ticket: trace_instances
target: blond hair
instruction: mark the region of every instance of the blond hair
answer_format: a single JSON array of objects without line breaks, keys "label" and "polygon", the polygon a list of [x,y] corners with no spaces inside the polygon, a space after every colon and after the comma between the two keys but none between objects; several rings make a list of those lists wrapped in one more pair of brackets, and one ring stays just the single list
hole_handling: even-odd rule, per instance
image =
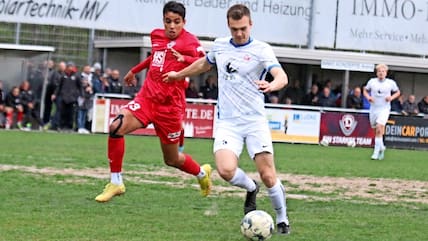
[{"label": "blond hair", "polygon": [[377,71],[382,68],[384,68],[387,72],[388,70],[389,69],[387,65],[382,63],[383,64],[377,64],[375,68],[376,70]]}]

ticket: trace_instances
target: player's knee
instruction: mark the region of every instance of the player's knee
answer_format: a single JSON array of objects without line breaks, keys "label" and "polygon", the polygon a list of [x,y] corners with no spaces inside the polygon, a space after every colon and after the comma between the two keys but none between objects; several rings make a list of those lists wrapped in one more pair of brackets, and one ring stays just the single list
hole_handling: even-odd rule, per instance
[{"label": "player's knee", "polygon": [[119,114],[112,122],[110,125],[109,134],[110,137],[115,138],[119,138],[123,136],[123,132],[122,134],[120,130],[123,124],[123,120],[124,116],[123,114]]},{"label": "player's knee", "polygon": [[274,186],[277,180],[277,179],[273,171],[263,171],[265,172],[260,172],[260,177],[263,182],[264,183],[266,187],[270,188],[270,187]]},{"label": "player's knee", "polygon": [[228,170],[217,166],[217,171],[220,176],[223,180],[228,181],[232,180],[233,177],[235,172],[233,171],[235,170]]}]

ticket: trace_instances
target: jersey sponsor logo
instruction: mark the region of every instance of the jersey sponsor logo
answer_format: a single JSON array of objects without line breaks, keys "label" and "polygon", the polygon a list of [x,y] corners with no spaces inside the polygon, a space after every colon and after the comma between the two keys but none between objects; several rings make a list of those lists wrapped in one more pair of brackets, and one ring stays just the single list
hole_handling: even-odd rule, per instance
[{"label": "jersey sponsor logo", "polygon": [[167,137],[172,141],[173,141],[179,138],[181,134],[181,131],[177,131],[179,132],[168,133]]},{"label": "jersey sponsor logo", "polygon": [[358,123],[359,122],[355,120],[354,116],[349,114],[344,114],[346,115],[343,115],[339,122],[339,125],[344,135],[347,136],[351,135],[352,133],[355,129]]},{"label": "jersey sponsor logo", "polygon": [[165,60],[166,52],[164,51],[155,51],[155,54],[154,52],[153,57],[152,66],[160,67],[163,66]]},{"label": "jersey sponsor logo", "polygon": [[225,67],[226,67],[226,72],[230,74],[237,72],[238,68],[233,66],[231,62],[228,62]]}]

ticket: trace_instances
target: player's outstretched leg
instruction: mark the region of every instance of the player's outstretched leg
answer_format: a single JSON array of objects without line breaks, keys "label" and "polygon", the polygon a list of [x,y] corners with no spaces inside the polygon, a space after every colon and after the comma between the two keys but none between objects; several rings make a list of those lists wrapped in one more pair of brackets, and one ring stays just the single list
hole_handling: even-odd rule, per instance
[{"label": "player's outstretched leg", "polygon": [[203,165],[201,166],[189,155],[184,153],[180,153],[180,156],[184,156],[184,163],[179,167],[178,168],[183,171],[192,175],[196,176],[201,188],[201,195],[205,197],[209,195],[211,191],[212,184],[211,179],[212,167],[208,164]]},{"label": "player's outstretched leg", "polygon": [[201,193],[201,195],[205,197],[209,195],[211,193],[212,183],[211,178],[212,168],[209,164],[205,164],[201,166],[201,168],[205,174],[204,176],[200,178],[198,176],[198,181],[200,185]]},{"label": "player's outstretched leg", "polygon": [[106,185],[102,193],[96,196],[95,200],[99,202],[106,202],[110,200],[115,196],[121,195],[121,194],[125,193],[126,189],[122,179],[122,166],[125,149],[125,140],[123,136],[110,135],[108,139],[108,155],[109,163],[110,167],[111,177],[110,183]]}]

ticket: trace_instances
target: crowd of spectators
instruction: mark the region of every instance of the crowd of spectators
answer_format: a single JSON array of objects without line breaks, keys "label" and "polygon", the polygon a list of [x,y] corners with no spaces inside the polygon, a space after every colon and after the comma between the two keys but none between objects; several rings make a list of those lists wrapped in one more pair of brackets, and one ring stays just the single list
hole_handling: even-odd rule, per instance
[{"label": "crowd of spectators", "polygon": [[[14,86],[8,90],[3,89],[3,83],[0,79],[0,128],[18,128],[24,130],[39,128],[47,130],[76,131],[80,133],[89,133],[92,119],[93,100],[95,93],[103,93],[126,94],[132,97],[138,92],[138,86],[124,86],[119,70],[107,68],[103,70],[101,64],[97,63],[83,66],[80,71],[73,62],[58,62],[55,67],[53,62],[47,63],[48,71],[48,81],[44,102],[44,114],[39,117],[41,90],[40,86],[33,90],[31,80],[35,83],[34,79],[43,79],[40,68],[29,73],[28,80],[24,80],[19,86]],[[325,107],[342,107],[341,86],[334,87],[331,80],[327,80],[323,83],[314,83],[306,94],[299,80],[294,80],[283,91],[271,93],[265,97],[266,103],[303,105]],[[428,95],[424,96],[418,103],[415,95],[411,94],[405,99],[403,95],[391,103],[391,110],[406,116],[414,116],[420,114],[428,115]],[[191,78],[185,91],[186,98],[195,98],[216,100],[218,96],[217,78],[213,75],[209,75],[199,89],[196,81]],[[354,86],[349,92],[346,98],[346,108],[357,109],[369,109],[370,105],[363,95],[361,86]]]},{"label": "crowd of spectators", "polygon": [[[72,132],[76,131],[83,134],[90,133],[90,129],[92,118],[93,100],[95,93],[103,93],[126,94],[133,97],[138,90],[138,86],[124,86],[120,74],[119,70],[106,68],[103,72],[101,64],[96,63],[92,66],[88,65],[82,67],[81,72],[73,62],[59,62],[55,65],[52,61],[45,64],[48,69],[45,98],[41,100],[41,88],[32,89],[31,81],[37,76],[43,80],[45,79],[39,75],[44,73],[39,69],[29,72],[28,79],[22,81],[19,86],[13,86],[8,90],[3,89],[3,83],[0,79],[0,127],[7,129],[16,128],[23,130],[39,129]],[[40,117],[39,112],[42,101],[44,105],[44,113]]]}]

